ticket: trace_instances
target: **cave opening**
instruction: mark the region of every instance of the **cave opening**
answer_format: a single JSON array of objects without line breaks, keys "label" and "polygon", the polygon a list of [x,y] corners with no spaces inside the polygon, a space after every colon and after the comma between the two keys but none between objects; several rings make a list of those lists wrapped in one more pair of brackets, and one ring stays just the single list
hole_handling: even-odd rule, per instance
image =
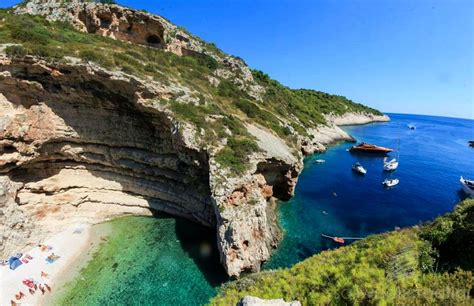
[{"label": "cave opening", "polygon": [[100,27],[103,28],[109,28],[112,23],[112,19],[108,17],[99,17],[100,21]]},{"label": "cave opening", "polygon": [[149,35],[146,40],[149,45],[159,45],[161,43],[161,39],[156,35]]}]

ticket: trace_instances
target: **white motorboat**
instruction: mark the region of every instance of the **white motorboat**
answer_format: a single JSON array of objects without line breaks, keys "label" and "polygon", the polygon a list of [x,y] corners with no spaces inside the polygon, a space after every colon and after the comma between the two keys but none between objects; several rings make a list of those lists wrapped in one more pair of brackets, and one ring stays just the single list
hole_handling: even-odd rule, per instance
[{"label": "white motorboat", "polygon": [[412,130],[415,130],[416,128],[417,127],[413,124],[408,124],[408,128]]},{"label": "white motorboat", "polygon": [[399,184],[399,179],[386,178],[382,183],[383,185],[387,187],[391,187],[395,186]]},{"label": "white motorboat", "polygon": [[464,179],[461,175],[460,181],[463,190],[468,196],[473,197],[474,197],[474,180],[470,180]]},{"label": "white motorboat", "polygon": [[318,159],[313,162],[317,163],[325,163],[325,160],[323,159]]},{"label": "white motorboat", "polygon": [[367,170],[358,162],[354,164],[353,163],[352,169],[357,172],[361,174],[366,174],[367,172]]},{"label": "white motorboat", "polygon": [[389,161],[386,161],[386,159],[384,159],[384,164],[383,169],[386,171],[393,171],[397,169],[399,164],[396,158],[393,159]]}]

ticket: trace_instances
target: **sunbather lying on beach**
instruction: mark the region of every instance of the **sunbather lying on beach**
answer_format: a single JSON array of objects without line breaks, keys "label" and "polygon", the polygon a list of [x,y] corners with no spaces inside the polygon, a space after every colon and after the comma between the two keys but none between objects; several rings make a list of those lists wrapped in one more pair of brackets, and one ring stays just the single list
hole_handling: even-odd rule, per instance
[{"label": "sunbather lying on beach", "polygon": [[48,245],[43,245],[42,244],[38,245],[38,246],[42,252],[52,250],[52,247]]}]

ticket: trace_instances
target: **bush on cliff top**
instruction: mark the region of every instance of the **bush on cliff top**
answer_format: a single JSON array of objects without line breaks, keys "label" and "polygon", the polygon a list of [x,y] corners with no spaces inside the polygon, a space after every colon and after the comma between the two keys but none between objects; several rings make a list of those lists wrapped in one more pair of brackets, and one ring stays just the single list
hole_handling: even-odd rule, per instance
[{"label": "bush on cliff top", "polygon": [[[439,304],[452,305],[472,305],[474,301],[474,277],[472,271],[474,245],[472,241],[474,222],[472,218],[474,207],[474,200],[466,200],[457,207],[454,213],[446,215],[419,229],[413,228],[384,234],[374,235],[345,247],[320,253],[288,269],[282,269],[248,276],[234,282],[224,285],[219,296],[212,300],[211,305],[235,305],[240,298],[246,295],[251,295],[269,299],[282,298],[286,300],[299,300],[304,305],[350,304],[429,305]],[[449,274],[436,268],[447,260],[449,264]],[[463,249],[459,242],[464,241]]]}]

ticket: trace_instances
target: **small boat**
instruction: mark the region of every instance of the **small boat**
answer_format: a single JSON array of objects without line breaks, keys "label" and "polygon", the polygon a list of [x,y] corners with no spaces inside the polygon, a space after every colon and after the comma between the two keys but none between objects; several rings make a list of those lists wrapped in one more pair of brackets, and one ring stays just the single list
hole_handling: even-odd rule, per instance
[{"label": "small boat", "polygon": [[330,236],[323,234],[320,235],[323,237],[328,238],[334,240],[332,241],[342,244],[346,243],[345,242],[345,240],[344,239],[340,237],[336,237]]},{"label": "small boat", "polygon": [[386,171],[393,171],[397,169],[399,164],[397,160],[395,158],[389,161],[386,161],[386,157],[384,160],[384,164],[383,169]]},{"label": "small boat", "polygon": [[367,170],[358,162],[356,162],[356,163],[352,165],[352,170],[356,171],[358,173],[362,174],[366,174],[367,172]]},{"label": "small boat", "polygon": [[372,144],[365,143],[361,143],[359,144],[351,147],[350,151],[352,152],[356,152],[375,153],[381,153],[385,154],[393,151],[393,149],[388,148],[379,146]]},{"label": "small boat", "polygon": [[416,128],[417,127],[413,124],[408,124],[408,128],[412,130],[415,130]]},{"label": "small boat", "polygon": [[388,178],[386,179],[382,182],[383,185],[387,187],[391,187],[395,186],[399,184],[399,179],[391,179]]},{"label": "small boat", "polygon": [[474,180],[470,180],[464,179],[461,175],[460,181],[463,190],[468,196],[473,197],[474,197]]},{"label": "small boat", "polygon": [[469,145],[469,146],[474,148],[474,141],[468,141]]},{"label": "small boat", "polygon": [[319,163],[317,164],[321,163],[325,163],[325,160],[321,159],[318,159],[313,162],[315,163]]}]

